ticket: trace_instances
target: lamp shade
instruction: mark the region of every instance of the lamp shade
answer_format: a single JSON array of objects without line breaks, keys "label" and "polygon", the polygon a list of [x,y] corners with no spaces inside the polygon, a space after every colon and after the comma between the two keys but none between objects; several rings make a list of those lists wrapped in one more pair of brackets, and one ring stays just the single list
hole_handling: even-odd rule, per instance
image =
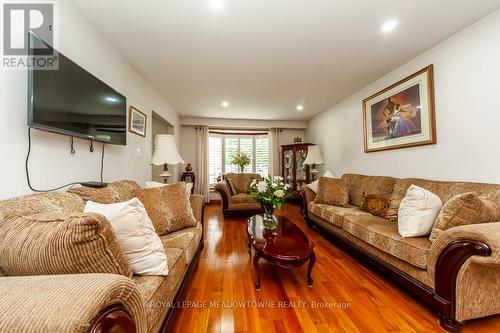
[{"label": "lamp shade", "polygon": [[175,142],[173,135],[161,134],[155,136],[155,140],[154,151],[151,163],[155,165],[172,164],[184,163],[184,161],[177,150]]},{"label": "lamp shade", "polygon": [[320,147],[316,145],[308,147],[308,151],[304,164],[308,165],[317,164],[325,164],[320,151]]}]

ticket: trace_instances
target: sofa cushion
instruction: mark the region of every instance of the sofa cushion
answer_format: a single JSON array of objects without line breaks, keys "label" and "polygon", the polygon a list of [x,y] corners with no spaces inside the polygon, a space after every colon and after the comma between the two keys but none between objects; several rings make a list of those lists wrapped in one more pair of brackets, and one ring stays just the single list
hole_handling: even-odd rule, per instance
[{"label": "sofa cushion", "polygon": [[390,201],[390,197],[385,194],[365,194],[361,208],[362,210],[376,216],[383,217],[385,218],[389,207]]},{"label": "sofa cushion", "polygon": [[443,205],[439,197],[431,192],[415,185],[411,185],[408,190],[406,195],[401,202],[398,213],[398,230],[400,235],[404,237],[414,237],[429,236],[435,221]]},{"label": "sofa cushion", "polygon": [[428,180],[422,179],[408,178],[406,179],[398,179],[395,184],[393,193],[391,196],[391,200],[389,209],[386,218],[396,222],[397,219],[399,206],[408,189],[412,184],[430,191],[438,196],[444,205],[450,199],[456,195],[471,192],[476,192],[480,195],[487,195],[493,191],[500,190],[500,185],[492,184],[473,183],[461,182],[452,182]]},{"label": "sofa cushion", "polygon": [[137,189],[140,189],[140,187],[136,182],[128,180],[121,180],[110,183],[104,188],[79,187],[68,190],[68,192],[73,193],[80,196],[84,201],[92,201],[103,204],[108,204],[120,202],[127,201],[133,198],[134,196],[132,192]]},{"label": "sofa cushion", "polygon": [[167,275],[168,271],[167,258],[165,254],[163,245],[159,237],[156,233],[153,224],[144,207],[137,197],[125,202],[110,204],[101,204],[91,201],[87,201],[84,211],[86,213],[96,213],[101,214],[106,217],[111,224],[115,233],[117,239],[135,275]]},{"label": "sofa cushion", "polygon": [[157,332],[164,319],[167,312],[172,305],[171,303],[186,271],[187,263],[183,255],[183,250],[178,248],[166,248],[165,250],[168,260],[168,267],[169,275],[165,277],[159,276],[140,276],[134,275],[133,278],[136,284],[139,293],[145,308],[148,331],[153,332]]},{"label": "sofa cushion", "polygon": [[231,182],[234,189],[231,190],[233,196],[234,195],[242,193],[249,193],[249,188],[251,181],[255,179],[259,179],[262,177],[258,174],[248,173],[229,173],[225,175],[225,179],[230,179]]},{"label": "sofa cushion", "polygon": [[251,203],[257,203],[258,201],[249,194],[241,193],[238,194],[230,197],[229,200],[231,204]]},{"label": "sofa cushion", "polygon": [[319,204],[323,204],[339,206],[344,207],[348,206],[349,197],[346,185],[344,181],[345,180],[326,177],[320,177],[319,181],[318,190],[317,194],[315,198],[314,203]]},{"label": "sofa cushion", "polygon": [[85,214],[79,213],[67,214],[55,211],[24,216],[20,216],[14,213],[3,215],[0,224],[0,266],[5,275],[44,275],[90,273],[107,273],[120,274],[128,277],[132,276],[132,271],[123,252],[118,243],[109,221],[103,216],[99,214]]},{"label": "sofa cushion", "polygon": [[183,254],[185,257],[187,263],[190,263],[200,243],[202,235],[202,226],[199,222],[196,227],[188,228],[173,232],[161,237],[162,245],[163,243],[164,248],[177,248],[183,250]]},{"label": "sofa cushion", "polygon": [[450,199],[444,206],[439,214],[431,232],[430,239],[433,243],[439,235],[444,231],[450,228],[462,225],[495,222],[500,221],[500,191],[496,191],[487,196],[480,196],[474,192],[470,192],[458,195]]},{"label": "sofa cushion", "polygon": [[155,227],[157,233],[161,236],[171,232],[190,227],[196,226],[197,222],[194,216],[190,203],[190,196],[186,191],[186,187],[183,181],[178,183],[157,188],[133,190],[133,192],[144,205]]},{"label": "sofa cushion", "polygon": [[381,250],[391,255],[407,262],[417,267],[424,269],[427,267],[427,259],[431,244],[430,240],[426,237],[410,238],[404,238],[398,234],[398,230],[397,223],[378,217],[371,215],[346,215],[343,225],[343,229],[352,235]]},{"label": "sofa cushion", "polygon": [[230,195],[233,196],[237,195],[238,193],[235,185],[231,178],[226,178],[225,180],[227,187],[229,190]]},{"label": "sofa cushion", "polygon": [[357,207],[361,207],[364,195],[364,191],[363,180],[368,176],[356,174],[345,174],[340,177],[344,180],[349,194],[349,203]]},{"label": "sofa cushion", "polygon": [[344,207],[335,206],[323,204],[315,204],[314,202],[310,202],[308,206],[308,211],[313,214],[327,221],[340,228],[342,228],[345,215],[371,215],[362,211],[358,208],[354,206]]},{"label": "sofa cushion", "polygon": [[6,216],[11,215],[26,216],[46,212],[67,214],[83,212],[84,204],[83,200],[77,195],[65,192],[47,192],[27,195],[0,201],[0,221]]}]

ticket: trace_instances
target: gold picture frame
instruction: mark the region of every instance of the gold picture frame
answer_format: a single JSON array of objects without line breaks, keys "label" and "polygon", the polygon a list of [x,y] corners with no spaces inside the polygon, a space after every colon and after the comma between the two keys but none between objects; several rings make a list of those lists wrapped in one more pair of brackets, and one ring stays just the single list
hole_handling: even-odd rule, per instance
[{"label": "gold picture frame", "polygon": [[147,127],[147,115],[139,110],[132,106],[130,106],[129,109],[129,131],[133,133],[141,136],[146,137]]},{"label": "gold picture frame", "polygon": [[377,93],[363,100],[363,116],[364,152],[372,152],[433,144],[437,144],[435,115],[434,92],[433,65],[430,65]]}]

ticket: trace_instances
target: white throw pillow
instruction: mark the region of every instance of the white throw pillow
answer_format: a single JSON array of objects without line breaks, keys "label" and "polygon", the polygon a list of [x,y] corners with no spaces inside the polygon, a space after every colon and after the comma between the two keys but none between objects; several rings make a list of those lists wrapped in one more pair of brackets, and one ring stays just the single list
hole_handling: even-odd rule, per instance
[{"label": "white throw pillow", "polygon": [[[317,193],[319,183],[319,179],[318,179],[313,182],[309,184],[307,184],[307,188],[308,187],[315,193]],[[335,178],[333,174],[329,171],[327,170],[322,177]]]},{"label": "white throw pillow", "polygon": [[436,219],[442,207],[442,202],[438,196],[427,190],[414,185],[411,185],[407,191],[406,195],[402,200],[398,212],[398,228],[399,234],[403,237],[416,237],[429,235]]},{"label": "white throw pillow", "polygon": [[166,276],[168,273],[167,259],[162,242],[157,234],[144,206],[138,198],[134,198],[129,201],[111,204],[103,204],[87,201],[84,211],[86,213],[98,213],[104,216],[109,220],[116,235],[118,241],[134,273],[138,275],[159,275]]},{"label": "white throw pillow", "polygon": [[[146,181],[146,188],[156,188],[165,186],[170,184],[168,184],[152,181],[148,181],[147,183]],[[189,182],[190,183],[186,183],[186,190],[189,195],[191,195],[191,192],[194,184]]]}]

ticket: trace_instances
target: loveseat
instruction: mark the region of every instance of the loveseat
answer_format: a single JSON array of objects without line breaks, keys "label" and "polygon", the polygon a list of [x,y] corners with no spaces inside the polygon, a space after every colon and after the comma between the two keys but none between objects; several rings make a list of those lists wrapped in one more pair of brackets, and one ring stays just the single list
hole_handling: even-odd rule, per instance
[{"label": "loveseat", "polygon": [[[103,189],[93,190],[78,188],[68,192],[41,193],[0,201],[0,332],[154,332],[165,331],[175,303],[182,295],[182,291],[194,267],[203,246],[202,228],[203,214],[203,196],[191,195],[190,200],[194,215],[198,222],[196,226],[176,231],[161,237],[168,260],[168,276],[141,276],[133,275],[119,247],[109,221],[103,215],[83,213],[85,199],[108,204],[133,199],[132,191],[140,188],[134,181],[117,181]],[[93,254],[98,251],[104,255],[97,257]],[[66,272],[78,269],[78,274]]]},{"label": "loveseat", "polygon": [[[341,177],[347,189],[349,200],[347,208],[315,203],[316,194],[307,186],[302,187],[304,203],[304,215],[309,227],[315,228],[334,243],[346,249],[349,254],[359,258],[402,286],[437,312],[442,327],[450,331],[456,331],[464,321],[500,313],[500,222],[463,225],[450,228],[442,232],[433,242],[427,237],[402,238],[398,232],[397,215],[399,206],[408,189],[412,184],[428,190],[437,195],[445,205],[455,195],[476,191],[479,195],[487,195],[500,189],[500,185],[459,182],[448,182],[419,179],[402,179],[354,174],[346,174]],[[365,195],[378,193],[386,193],[390,199],[386,217],[375,216],[360,209]]]},{"label": "loveseat", "polygon": [[232,216],[251,215],[262,213],[263,211],[261,204],[249,194],[249,187],[252,180],[261,178],[260,174],[248,173],[229,173],[225,175],[224,180],[223,180],[215,185],[215,191],[218,192],[221,198],[221,204],[224,217],[227,218]]}]

